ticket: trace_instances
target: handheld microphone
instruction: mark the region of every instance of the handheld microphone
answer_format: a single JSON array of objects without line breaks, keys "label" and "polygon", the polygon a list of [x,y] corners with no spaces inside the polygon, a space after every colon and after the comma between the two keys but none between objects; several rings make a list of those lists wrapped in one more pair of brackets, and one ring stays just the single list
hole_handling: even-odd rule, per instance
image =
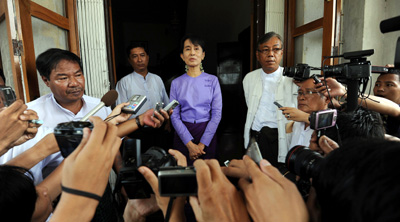
[{"label": "handheld microphone", "polygon": [[115,102],[118,97],[118,94],[116,90],[110,90],[101,98],[101,102],[93,109],[83,117],[80,121],[87,121],[89,117],[93,115],[99,111],[99,110],[105,106],[110,106]]}]

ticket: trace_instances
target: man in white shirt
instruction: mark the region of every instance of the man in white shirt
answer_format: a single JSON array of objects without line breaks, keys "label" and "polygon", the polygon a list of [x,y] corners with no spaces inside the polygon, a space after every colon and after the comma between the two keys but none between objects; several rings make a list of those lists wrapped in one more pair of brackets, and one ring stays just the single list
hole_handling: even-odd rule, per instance
[{"label": "man in white shirt", "polygon": [[[119,104],[128,101],[132,95],[144,95],[148,98],[146,102],[136,115],[132,115],[131,118],[138,116],[147,110],[155,107],[156,102],[163,102],[165,107],[169,102],[169,98],[167,94],[162,80],[159,76],[148,71],[149,56],[147,47],[140,43],[134,42],[127,47],[126,53],[129,61],[134,71],[121,79],[116,85],[116,89],[119,95],[116,104]],[[152,146],[159,146],[165,148],[167,148],[169,140],[166,138],[169,134],[165,130],[161,129],[147,128],[147,127],[129,135],[129,137],[139,139],[141,140],[141,148],[143,152]],[[170,121],[166,121],[164,129],[170,132]]]},{"label": "man in white shirt", "polygon": [[157,102],[163,102],[165,106],[169,103],[169,99],[164,86],[162,79],[157,75],[149,72],[148,69],[149,58],[148,51],[146,47],[139,43],[132,43],[127,49],[128,60],[134,70],[135,71],[124,77],[117,83],[116,88],[118,95],[117,104],[127,102],[132,95],[144,95],[148,98],[146,102],[136,115],[132,115],[131,119],[143,113],[147,110],[153,108]]},{"label": "man in white shirt", "polygon": [[[39,127],[37,135],[31,140],[19,146],[16,146],[0,158],[0,164],[3,164],[31,147],[49,133],[51,133],[58,123],[73,121],[78,121],[93,108],[100,103],[100,99],[95,98],[84,95],[85,85],[85,79],[83,75],[80,58],[76,55],[68,51],[59,49],[49,49],[37,57],[36,65],[42,79],[52,92],[26,104],[28,108],[37,112],[39,119],[43,121],[43,125]],[[63,159],[59,151],[47,157],[31,169],[34,176],[35,185],[39,183],[43,180],[42,170],[46,167],[54,167],[59,165]],[[110,108],[102,108],[95,115],[105,119],[111,112]]]},{"label": "man in white shirt", "polygon": [[283,44],[282,37],[274,32],[269,32],[260,38],[257,45],[256,57],[263,68],[250,72],[246,75],[243,81],[243,85],[248,112],[246,119],[244,134],[245,147],[249,146],[250,137],[254,137],[259,145],[262,156],[273,164],[272,165],[277,166],[279,162],[284,163],[288,148],[286,142],[286,138],[285,125],[288,121],[274,103],[276,101],[285,107],[297,107],[297,100],[295,95],[298,88],[293,82],[291,78],[286,77],[282,75],[283,68],[279,66],[283,55]]}]

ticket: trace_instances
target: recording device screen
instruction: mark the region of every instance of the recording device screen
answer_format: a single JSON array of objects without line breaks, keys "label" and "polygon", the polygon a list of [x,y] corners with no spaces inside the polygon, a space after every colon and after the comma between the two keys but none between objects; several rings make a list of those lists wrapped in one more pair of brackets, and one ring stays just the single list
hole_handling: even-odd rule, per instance
[{"label": "recording device screen", "polygon": [[313,112],[310,116],[310,128],[316,130],[327,128],[334,126],[336,122],[337,115],[337,111],[334,109],[329,109],[331,110],[326,110],[315,112]]}]

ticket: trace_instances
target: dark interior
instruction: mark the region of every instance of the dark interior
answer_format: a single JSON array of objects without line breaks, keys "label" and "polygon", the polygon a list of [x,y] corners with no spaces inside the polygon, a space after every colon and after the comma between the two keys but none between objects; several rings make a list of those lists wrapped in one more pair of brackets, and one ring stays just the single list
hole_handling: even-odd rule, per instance
[{"label": "dark interior", "polygon": [[127,60],[126,53],[126,47],[132,42],[142,42],[148,46],[150,59],[148,70],[160,76],[163,79],[168,95],[171,81],[176,77],[185,73],[184,64],[179,55],[180,53],[179,47],[181,38],[188,33],[196,34],[204,39],[206,43],[205,51],[206,55],[203,65],[205,72],[219,76],[223,96],[223,108],[222,119],[217,132],[219,144],[218,149],[220,162],[234,158],[241,158],[243,151],[243,132],[247,107],[244,100],[242,85],[243,78],[250,70],[250,14],[251,2],[247,0],[238,0],[233,4],[228,0],[212,1],[208,0],[196,1],[180,0],[158,1],[153,0],[143,1],[132,0],[128,1],[112,1],[112,12],[113,30],[117,76],[117,81],[133,71]]}]

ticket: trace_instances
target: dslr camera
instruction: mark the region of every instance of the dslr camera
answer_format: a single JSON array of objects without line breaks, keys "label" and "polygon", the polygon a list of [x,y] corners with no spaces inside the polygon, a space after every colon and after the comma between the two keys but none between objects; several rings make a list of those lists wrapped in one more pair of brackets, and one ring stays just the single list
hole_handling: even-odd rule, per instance
[{"label": "dslr camera", "polygon": [[285,164],[288,170],[304,179],[314,178],[318,174],[321,161],[324,158],[321,154],[315,151],[311,150],[307,147],[303,146],[296,146],[289,150],[285,160]]},{"label": "dslr camera", "polygon": [[93,128],[93,124],[89,122],[77,121],[70,121],[72,122],[59,123],[54,130],[54,134],[61,152],[62,156],[65,158],[75,150],[76,148],[80,143],[82,139],[83,133],[83,129],[86,127],[92,130]]}]

